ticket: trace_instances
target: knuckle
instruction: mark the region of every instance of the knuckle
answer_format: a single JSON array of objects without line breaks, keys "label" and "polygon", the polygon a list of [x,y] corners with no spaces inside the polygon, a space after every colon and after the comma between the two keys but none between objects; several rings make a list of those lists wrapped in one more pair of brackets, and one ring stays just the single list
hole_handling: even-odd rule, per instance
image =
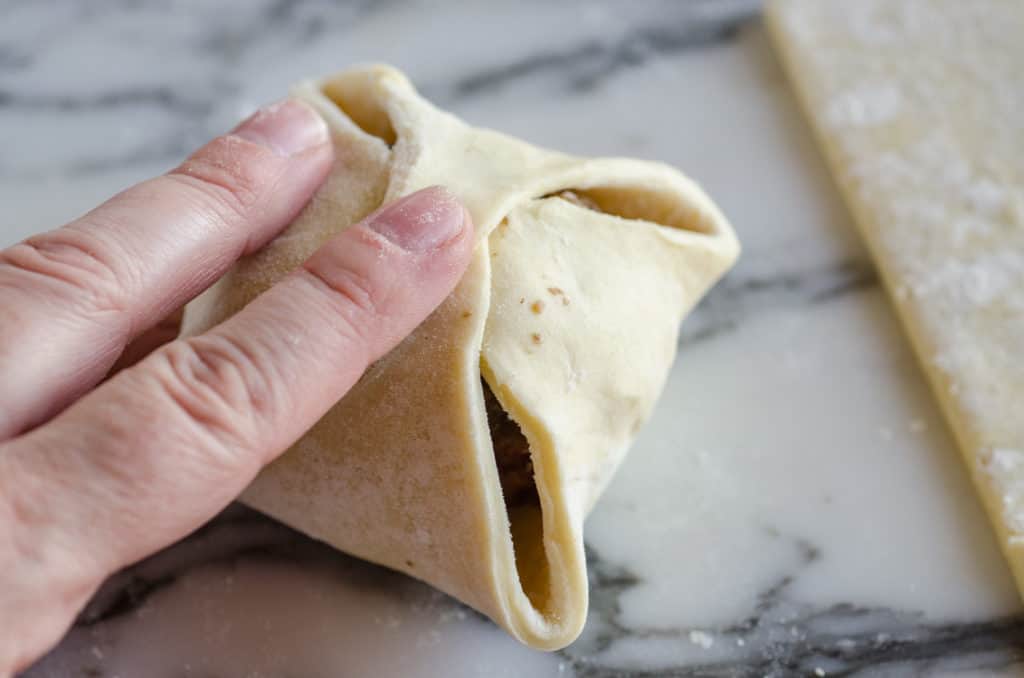
[{"label": "knuckle", "polygon": [[[8,583],[16,584],[5,591],[0,591],[0,598],[10,605],[35,605],[50,615],[71,616],[88,598],[106,573],[100,565],[100,558],[76,548],[75,540],[69,537],[65,528],[58,520],[52,509],[53,502],[43,495],[38,484],[15,466],[5,465],[0,458],[0,563]],[[22,625],[12,638],[32,642],[39,640],[40,625]],[[0,673],[5,667],[4,660],[10,660],[10,655],[4,656],[3,641],[0,639]],[[31,658],[27,656],[19,660],[15,652],[15,666]],[[11,646],[27,654],[33,653],[16,644]],[[11,450],[0,450],[1,457]]]},{"label": "knuckle", "polygon": [[337,319],[335,326],[352,340],[351,343],[362,346],[370,341],[372,329],[379,321],[386,308],[387,284],[381,277],[358,271],[350,267],[334,267],[319,265],[315,260],[305,264],[303,269],[307,275],[308,280],[323,293],[332,313],[332,317]]},{"label": "knuckle", "polygon": [[18,538],[31,531],[34,523],[31,510],[34,505],[24,501],[23,496],[16,486],[8,486],[4,481],[15,476],[9,468],[4,468],[3,461],[9,461],[10,457],[0,457],[0,493],[0,554],[18,554],[19,559],[23,559],[28,562],[37,560],[34,550],[25,540]]},{"label": "knuckle", "polygon": [[253,348],[224,334],[210,334],[174,342],[158,352],[164,365],[157,372],[162,390],[181,413],[201,431],[210,435],[216,443],[215,448],[229,455],[228,462],[235,464],[239,453],[250,452],[257,447],[265,422],[271,421],[276,404],[277,393],[273,386],[274,381]]},{"label": "knuckle", "polygon": [[220,137],[166,176],[171,180],[180,183],[200,208],[213,214],[222,222],[228,222],[247,217],[260,199],[264,182],[258,168],[259,163],[250,158],[232,137]]},{"label": "knuckle", "polygon": [[126,311],[128,291],[136,285],[129,266],[113,263],[119,260],[105,252],[105,248],[85,231],[67,228],[30,238],[0,253],[0,264],[16,279],[7,281],[16,285],[29,285],[36,289],[47,289],[63,297],[70,295],[77,300],[86,300],[91,308],[101,311]]},{"label": "knuckle", "polygon": [[49,540],[43,539],[43,535],[49,535],[50,521],[46,518],[44,504],[32,490],[33,483],[24,478],[24,474],[17,473],[18,469],[0,464],[4,479],[18,478],[22,484],[0,483],[0,495],[3,499],[0,514],[0,544],[3,548],[0,552],[15,556],[22,564],[31,563],[33,567],[42,567],[48,559]]}]

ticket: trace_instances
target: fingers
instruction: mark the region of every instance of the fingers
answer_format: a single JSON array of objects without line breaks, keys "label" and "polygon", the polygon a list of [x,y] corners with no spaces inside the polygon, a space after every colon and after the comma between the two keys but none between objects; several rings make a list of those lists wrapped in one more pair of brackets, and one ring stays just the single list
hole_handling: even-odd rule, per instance
[{"label": "fingers", "polygon": [[177,338],[180,332],[184,308],[179,309],[140,334],[127,345],[106,376],[108,378],[119,371],[137,363],[161,346]]},{"label": "fingers", "polygon": [[289,100],[271,106],[256,114],[232,133],[212,141],[169,174],[134,186],[62,229],[39,235],[0,253],[0,293],[4,298],[0,321],[0,441],[43,420],[98,382],[108,371],[129,341],[211,284],[236,258],[261,246],[296,216],[326,175],[332,156],[326,125],[306,104]]},{"label": "fingers", "polygon": [[[470,259],[473,237],[467,212],[444,189],[427,189],[381,211],[328,242],[306,264],[205,335],[172,342],[83,397],[48,424],[0,447],[0,513],[6,508],[15,518],[14,549],[20,567],[36,579],[13,592],[30,602],[43,586],[59,590],[73,611],[104,575],[186,534],[233,499],[263,466],[316,422],[357,380],[369,363],[390,350],[450,293]],[[5,603],[0,591],[0,618]]]}]

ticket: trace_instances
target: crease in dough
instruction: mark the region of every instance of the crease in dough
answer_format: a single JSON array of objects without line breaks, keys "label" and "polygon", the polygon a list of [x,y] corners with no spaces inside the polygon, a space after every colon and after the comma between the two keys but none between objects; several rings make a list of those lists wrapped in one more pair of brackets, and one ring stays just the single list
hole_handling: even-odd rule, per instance
[{"label": "crease in dough", "polygon": [[287,230],[260,252],[246,258],[186,309],[183,334],[200,333],[232,314],[310,255],[321,243],[387,202],[433,184],[445,184],[467,206],[477,227],[477,246],[468,270],[449,298],[409,337],[380,361],[303,438],[259,475],[241,498],[244,502],[336,548],[427,581],[487,615],[521,641],[537,649],[559,649],[577,638],[587,614],[587,584],[582,525],[657,399],[675,354],[679,321],[738,256],[738,244],[725,218],[695,184],[668,166],[626,159],[583,159],[537,148],[496,132],[471,127],[424,101],[400,72],[386,66],[362,66],[320,81],[301,82],[292,92],[319,110],[331,130],[337,158],[325,184]]}]

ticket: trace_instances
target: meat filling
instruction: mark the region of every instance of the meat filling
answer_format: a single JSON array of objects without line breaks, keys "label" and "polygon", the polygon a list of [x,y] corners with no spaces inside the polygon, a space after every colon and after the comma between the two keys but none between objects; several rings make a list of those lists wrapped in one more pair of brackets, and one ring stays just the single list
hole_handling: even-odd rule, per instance
[{"label": "meat filling", "polygon": [[539,504],[534,478],[533,465],[528,442],[518,425],[502,407],[497,398],[486,382],[482,380],[487,417],[500,481],[506,507],[510,508],[528,504]]}]

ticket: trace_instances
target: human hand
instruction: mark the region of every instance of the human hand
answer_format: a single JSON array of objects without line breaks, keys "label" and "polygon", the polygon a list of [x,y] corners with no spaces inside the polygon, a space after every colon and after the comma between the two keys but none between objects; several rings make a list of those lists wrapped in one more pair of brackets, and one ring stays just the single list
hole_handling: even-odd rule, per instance
[{"label": "human hand", "polygon": [[465,269],[472,247],[472,224],[466,211],[445,189],[429,188],[384,208],[331,240],[297,270],[225,322],[201,336],[175,340],[177,310],[222,275],[236,258],[259,249],[296,216],[328,173],[333,154],[325,123],[305,104],[288,100],[262,110],[229,134],[214,140],[169,174],[132,187],[64,228],[31,238],[0,254],[0,676],[23,668],[54,644],[106,576],[189,533],[229,503],[260,470],[312,426],[356,381],[368,365],[391,349],[449,294]]}]

